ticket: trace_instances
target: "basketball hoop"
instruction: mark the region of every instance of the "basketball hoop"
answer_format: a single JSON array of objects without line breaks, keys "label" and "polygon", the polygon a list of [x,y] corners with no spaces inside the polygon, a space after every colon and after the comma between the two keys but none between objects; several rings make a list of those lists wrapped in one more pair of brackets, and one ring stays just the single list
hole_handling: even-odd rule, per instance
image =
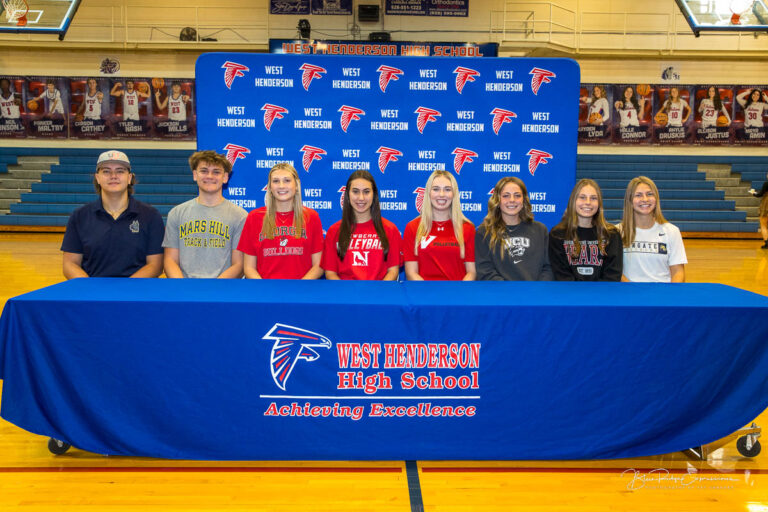
[{"label": "basketball hoop", "polygon": [[729,7],[732,13],[730,21],[732,25],[741,25],[741,17],[751,9],[754,3],[754,0],[730,0]]},{"label": "basketball hoop", "polygon": [[26,0],[1,0],[5,11],[6,18],[9,24],[10,23],[16,22],[17,26],[26,26],[27,22],[27,15],[29,8]]}]

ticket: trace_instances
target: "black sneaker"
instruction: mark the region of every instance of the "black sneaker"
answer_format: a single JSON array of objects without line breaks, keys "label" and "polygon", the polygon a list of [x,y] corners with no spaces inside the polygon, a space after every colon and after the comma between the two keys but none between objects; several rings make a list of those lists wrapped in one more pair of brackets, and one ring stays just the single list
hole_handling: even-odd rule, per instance
[{"label": "black sneaker", "polygon": [[763,249],[768,249],[768,240],[766,240],[764,244],[760,247]]}]

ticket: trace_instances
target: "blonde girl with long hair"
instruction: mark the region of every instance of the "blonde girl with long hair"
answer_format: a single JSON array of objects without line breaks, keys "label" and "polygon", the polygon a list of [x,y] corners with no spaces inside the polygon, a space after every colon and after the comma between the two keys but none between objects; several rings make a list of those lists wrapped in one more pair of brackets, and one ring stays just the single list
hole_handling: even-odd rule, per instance
[{"label": "blonde girl with long hair", "polygon": [[627,187],[624,200],[623,219],[619,226],[622,235],[623,251],[623,270],[622,281],[659,282],[684,282],[687,259],[681,235],[679,229],[664,218],[661,210],[659,193],[654,181],[644,176],[640,176],[631,180]]},{"label": "blonde girl with long hair", "polygon": [[238,247],[244,254],[244,272],[246,278],[291,279],[317,279],[323,274],[320,266],[324,241],[320,219],[316,211],[302,206],[301,183],[297,172],[290,164],[280,163],[271,168],[268,177],[267,191],[265,195],[265,206],[250,212],[245,223]]},{"label": "blonde girl with long hair", "polygon": [[409,222],[405,229],[403,243],[406,276],[408,280],[475,280],[474,248],[475,232],[473,224],[462,214],[457,181],[450,172],[439,170],[430,175],[425,188],[426,197],[424,201],[420,216]]},{"label": "blonde girl with long hair", "polygon": [[545,225],[533,219],[532,208],[526,186],[519,178],[510,176],[500,179],[495,186],[488,202],[488,213],[477,230],[475,243],[478,274],[478,280],[537,281],[553,280],[548,254],[548,231]]},{"label": "blonde girl with long hair", "polygon": [[618,229],[604,220],[603,205],[601,190],[597,183],[590,179],[581,179],[573,188],[566,210],[560,223],[551,230],[549,236],[549,257],[555,279],[559,281],[620,281],[622,274],[622,241]]}]

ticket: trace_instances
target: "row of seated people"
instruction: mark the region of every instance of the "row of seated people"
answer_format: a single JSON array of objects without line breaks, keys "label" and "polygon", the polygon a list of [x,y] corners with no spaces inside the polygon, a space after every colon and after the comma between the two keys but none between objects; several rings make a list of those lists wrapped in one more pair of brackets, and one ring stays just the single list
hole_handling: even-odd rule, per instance
[{"label": "row of seated people", "polygon": [[434,171],[426,183],[427,194],[420,215],[407,224],[403,237],[395,225],[381,217],[378,188],[369,171],[354,171],[347,180],[342,219],[329,228],[325,238],[318,213],[302,205],[300,179],[291,164],[276,164],[269,172],[265,206],[248,212],[224,199],[223,192],[233,169],[228,159],[213,151],[198,151],[189,158],[192,175],[199,188],[199,196],[171,209],[165,227],[158,210],[131,197],[135,178],[127,155],[119,151],[106,151],[99,156],[93,182],[100,198],[73,211],[61,246],[64,277],[157,277],[164,271],[167,277],[221,278],[334,279],[398,280],[403,263],[407,280],[542,280],[684,282],[687,261],[680,230],[662,217],[658,190],[652,180],[642,176],[630,180],[625,196],[623,221],[615,227],[604,220],[600,187],[593,180],[581,179],[574,187],[561,222],[550,231],[534,218],[525,183],[517,177],[504,177],[496,184],[488,204],[488,214],[477,228],[462,215],[457,181],[449,171]]}]

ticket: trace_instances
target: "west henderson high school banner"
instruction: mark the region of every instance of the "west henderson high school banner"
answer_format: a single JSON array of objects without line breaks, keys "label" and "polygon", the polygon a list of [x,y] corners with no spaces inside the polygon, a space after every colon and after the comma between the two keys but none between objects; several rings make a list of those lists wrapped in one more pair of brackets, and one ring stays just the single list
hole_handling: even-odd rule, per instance
[{"label": "west henderson high school banner", "polygon": [[482,222],[493,185],[503,176],[518,176],[528,185],[535,218],[550,226],[558,223],[574,182],[575,172],[579,68],[571,59],[519,59],[388,57],[344,57],[213,53],[202,55],[197,62],[198,148],[226,153],[234,167],[226,197],[249,210],[263,206],[268,170],[277,163],[290,162],[300,174],[304,205],[317,210],[326,229],[341,217],[341,199],[348,176],[357,169],[370,170],[380,189],[383,215],[402,228],[419,213],[428,176],[437,169],[453,172],[459,183],[463,211],[474,224]]}]

